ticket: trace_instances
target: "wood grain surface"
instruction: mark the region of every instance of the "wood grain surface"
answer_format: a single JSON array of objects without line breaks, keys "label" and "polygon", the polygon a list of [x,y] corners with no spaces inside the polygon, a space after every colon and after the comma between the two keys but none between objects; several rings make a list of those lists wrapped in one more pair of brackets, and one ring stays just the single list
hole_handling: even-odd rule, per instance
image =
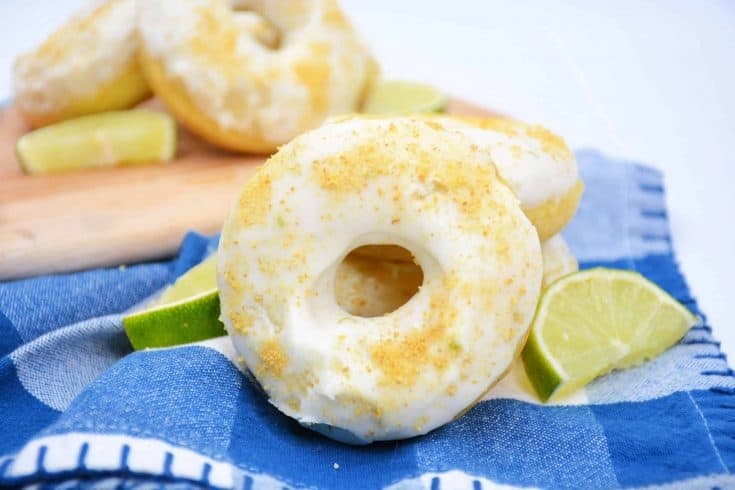
[{"label": "wood grain surface", "polygon": [[[180,128],[178,156],[173,162],[80,171],[46,176],[29,176],[24,174],[15,157],[15,141],[29,130],[16,110],[10,106],[0,109],[0,279],[10,279],[42,274],[65,272],[96,267],[113,266],[169,256],[175,252],[186,232],[192,230],[207,234],[218,231],[231,204],[238,195],[244,183],[266,157],[230,153],[213,147]],[[458,114],[491,115],[495,113],[453,98],[448,111]]]}]

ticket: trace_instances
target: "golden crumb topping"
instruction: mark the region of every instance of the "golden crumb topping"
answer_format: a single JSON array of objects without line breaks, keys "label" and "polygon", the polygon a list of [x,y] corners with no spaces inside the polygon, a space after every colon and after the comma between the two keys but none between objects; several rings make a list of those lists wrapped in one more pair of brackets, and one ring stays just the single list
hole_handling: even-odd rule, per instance
[{"label": "golden crumb topping", "polygon": [[[497,118],[463,117],[454,117],[458,120],[479,128],[491,130],[504,133],[512,137],[525,136],[537,140],[540,144],[541,150],[558,160],[570,161],[574,158],[571,151],[562,138],[540,125],[531,125],[518,121],[507,118]],[[517,153],[517,149],[513,148],[514,153]]]},{"label": "golden crumb topping", "polygon": [[573,157],[570,150],[563,139],[559,136],[553,133],[542,126],[538,125],[526,126],[526,134],[540,142],[543,151],[551,155],[555,158],[561,160],[571,160]]},{"label": "golden crumb topping", "polygon": [[239,201],[238,211],[242,225],[247,227],[259,224],[265,224],[269,213],[271,209],[272,181],[269,174],[261,168],[247,183]]},{"label": "golden crumb topping", "polygon": [[254,323],[254,318],[249,312],[243,312],[235,311],[230,314],[230,319],[234,327],[238,332],[242,334],[246,334],[250,329]]},{"label": "golden crumb topping", "polygon": [[330,64],[330,60],[331,48],[329,44],[315,42],[310,45],[312,56],[304,59],[294,65],[293,70],[300,83],[310,89],[309,95],[311,107],[314,113],[321,114],[327,109],[329,80],[331,71]]},{"label": "golden crumb topping", "polygon": [[347,31],[351,29],[351,25],[346,17],[334,2],[327,6],[324,12],[323,16],[323,20],[326,25],[329,25],[338,29]]},{"label": "golden crumb topping", "polygon": [[[395,175],[411,176],[410,180],[423,184],[427,190],[407,196],[403,187],[397,185],[392,188],[390,196],[396,205],[406,205],[412,200],[416,208],[427,209],[443,206],[445,201],[439,194],[449,197],[464,218],[468,230],[480,231],[487,226],[487,216],[492,214],[489,208],[498,208],[489,191],[499,182],[494,166],[481,157],[471,146],[443,141],[451,147],[426,144],[427,129],[441,142],[433,121],[414,121],[415,124],[397,126],[392,124],[370,128],[371,135],[343,152],[311,161],[312,176],[321,189],[328,191],[333,199],[338,200],[349,198],[365,190],[370,183],[380,178],[388,179]],[[453,159],[436,166],[436,159],[449,154],[455,155]],[[294,157],[298,154],[298,144],[290,148]],[[395,216],[393,225],[399,223]],[[360,162],[356,166],[351,162]]]},{"label": "golden crumb topping", "polygon": [[99,17],[106,15],[109,10],[114,7],[114,2],[106,2],[94,8],[94,11],[87,16],[76,19],[76,22],[72,22],[65,24],[41,44],[36,53],[36,55],[42,58],[47,58],[50,62],[61,61],[68,51],[76,49],[76,46],[72,42],[76,39],[72,31],[87,31],[91,33],[95,33],[99,30],[98,21]]},{"label": "golden crumb topping", "polygon": [[197,23],[195,33],[189,38],[189,48],[193,55],[210,66],[214,67],[230,81],[235,80],[242,71],[243,61],[237,49],[238,37],[238,32],[229,18],[221,15],[221,10],[208,5],[199,7],[197,14]]},{"label": "golden crumb topping", "polygon": [[263,343],[259,352],[259,356],[261,360],[261,364],[258,375],[269,375],[277,378],[281,377],[288,363],[288,358],[281,345],[276,339],[269,339]]},{"label": "golden crumb topping", "polygon": [[426,320],[423,324],[403,335],[386,338],[372,345],[370,349],[371,359],[377,368],[382,371],[384,384],[408,386],[415,384],[421,374],[426,372],[427,368],[433,367],[436,372],[442,372],[463,352],[456,340],[450,338],[448,334],[458,315],[456,305],[449,300],[451,289],[446,283],[432,296],[429,308],[425,316]]}]

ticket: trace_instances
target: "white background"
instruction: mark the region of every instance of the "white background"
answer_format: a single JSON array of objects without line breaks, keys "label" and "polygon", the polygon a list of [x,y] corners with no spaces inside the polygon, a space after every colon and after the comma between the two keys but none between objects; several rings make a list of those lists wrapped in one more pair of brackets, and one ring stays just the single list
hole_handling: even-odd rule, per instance
[{"label": "white background", "polygon": [[[727,352],[735,355],[735,296],[732,288],[735,283],[735,159],[732,154],[735,143],[735,2],[706,0],[616,1],[539,1],[435,0],[342,0],[342,4],[382,62],[384,75],[431,82],[449,92],[528,121],[540,123],[563,135],[574,148],[594,147],[613,157],[638,160],[664,170],[675,246],[693,290]],[[0,100],[11,96],[10,70],[14,56],[38,43],[67,17],[82,0],[1,0],[0,9]]]}]

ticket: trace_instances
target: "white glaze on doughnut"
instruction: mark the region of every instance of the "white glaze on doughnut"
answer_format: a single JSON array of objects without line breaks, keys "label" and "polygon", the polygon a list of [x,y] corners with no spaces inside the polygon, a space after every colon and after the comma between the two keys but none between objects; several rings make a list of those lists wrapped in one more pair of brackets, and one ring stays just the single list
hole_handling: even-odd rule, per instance
[{"label": "white glaze on doughnut", "polygon": [[[526,335],[538,297],[543,272],[538,236],[510,190],[500,181],[485,155],[462,134],[445,131],[428,121],[357,119],[321,127],[283,146],[249,182],[225,222],[219,252],[218,276],[223,320],[239,353],[267,392],[272,403],[283,412],[333,437],[356,442],[403,438],[425,433],[451,420],[476,401],[508,367]],[[336,304],[334,289],[335,274],[342,259],[354,248],[370,244],[396,244],[412,251],[425,279],[418,293],[403,306],[384,316],[369,318],[351,316]]]},{"label": "white glaze on doughnut", "polygon": [[96,92],[101,84],[116,77],[134,60],[137,49],[136,28],[136,0],[108,0],[93,2],[79,12],[37,49],[18,58],[14,67],[15,103],[19,104],[24,112],[53,112],[63,109],[70,99],[83,97]]},{"label": "white glaze on doughnut", "polygon": [[333,0],[263,0],[237,1],[239,7],[246,6],[265,18],[280,31],[280,47],[274,50],[260,43],[248,29],[242,29],[226,0],[160,0],[141,3],[140,32],[145,56],[161,61],[169,78],[183,84],[189,97],[199,109],[224,130],[255,134],[274,145],[284,143],[299,133],[316,126],[330,114],[349,112],[355,109],[361,98],[374,63]]},{"label": "white glaze on doughnut", "polygon": [[548,201],[559,199],[571,190],[579,179],[576,159],[562,139],[540,126],[535,126],[509,120],[486,118],[457,118],[440,116],[433,119],[443,124],[448,129],[455,129],[460,131],[477,145],[489,152],[490,159],[496,166],[499,174],[509,186],[525,208],[532,208]]},{"label": "white glaze on doughnut", "polygon": [[[482,152],[486,154],[488,162],[494,164],[500,177],[518,197],[524,211],[536,228],[540,239],[544,241],[559,233],[573,216],[577,208],[583,188],[582,182],[579,178],[575,156],[569,149],[563,139],[540,126],[527,124],[509,119],[436,115],[423,115],[416,117],[429,121],[446,130],[463,133]],[[375,116],[355,115],[333,117],[328,123],[337,124],[357,118],[363,119]]]},{"label": "white glaze on doughnut", "polygon": [[490,158],[497,168],[499,173],[525,207],[532,207],[542,204],[550,199],[558,199],[571,190],[579,178],[579,172],[574,154],[566,148],[549,147],[546,139],[551,135],[539,126],[507,126],[515,128],[513,132],[501,131],[494,129],[473,127],[469,124],[460,123],[463,127],[461,131],[476,144],[487,148],[490,153]]}]

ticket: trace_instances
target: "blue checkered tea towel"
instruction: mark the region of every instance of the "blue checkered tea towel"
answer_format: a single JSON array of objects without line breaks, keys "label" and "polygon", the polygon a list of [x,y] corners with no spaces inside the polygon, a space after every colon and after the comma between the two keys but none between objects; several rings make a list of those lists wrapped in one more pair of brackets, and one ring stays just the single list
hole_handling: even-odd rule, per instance
[{"label": "blue checkered tea towel", "polygon": [[175,348],[132,352],[121,325],[121,313],[139,306],[212,251],[217,241],[193,234],[186,237],[176,260],[12,281],[0,286],[0,486],[34,485],[38,488],[360,488],[480,489],[526,487],[567,488],[620,488],[658,486],[665,488],[735,488],[735,378],[683,278],[673,255],[660,173],[644,166],[610,161],[593,152],[579,152],[578,158],[586,187],[581,209],[564,234],[583,267],[602,266],[639,270],[698,314],[701,320],[680,343],[652,362],[598,379],[566,404],[543,405],[513,389],[511,375],[465,416],[421,438],[353,447],[329,440],[277,412],[238,369],[227,337]]}]

